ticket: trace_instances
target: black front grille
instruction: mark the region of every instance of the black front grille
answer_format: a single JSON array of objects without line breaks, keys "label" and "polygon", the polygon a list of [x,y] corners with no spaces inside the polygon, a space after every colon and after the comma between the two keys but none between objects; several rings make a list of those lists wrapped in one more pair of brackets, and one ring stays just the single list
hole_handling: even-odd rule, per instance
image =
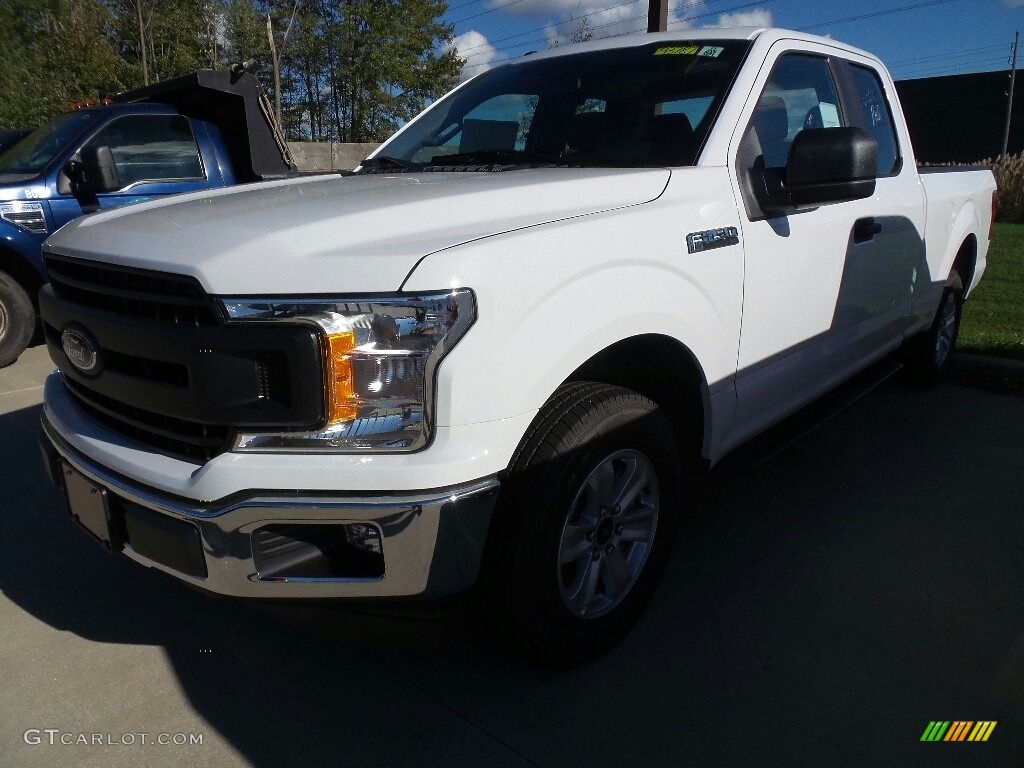
[{"label": "black front grille", "polygon": [[90,416],[110,429],[160,452],[197,463],[205,463],[228,448],[232,434],[227,427],[213,425],[167,416],[151,411],[135,407],[87,389],[66,376],[64,382],[69,393],[79,406]]},{"label": "black front grille", "polygon": [[45,258],[50,281],[56,296],[71,302],[123,315],[159,320],[181,325],[210,326],[218,324],[218,315],[215,305],[195,279],[190,277],[103,264],[51,254]]},{"label": "black front grille", "polygon": [[[40,309],[46,341],[63,374],[68,393],[83,412],[112,431],[157,452],[202,465],[229,448],[239,432],[274,432],[309,429],[322,423],[324,415],[323,373],[319,338],[314,328],[300,324],[274,323],[229,323],[220,316],[217,304],[194,278],[99,263],[55,254],[46,255],[51,282],[40,291]],[[98,363],[94,369],[79,370],[63,350],[63,333],[71,329],[94,346]]]}]

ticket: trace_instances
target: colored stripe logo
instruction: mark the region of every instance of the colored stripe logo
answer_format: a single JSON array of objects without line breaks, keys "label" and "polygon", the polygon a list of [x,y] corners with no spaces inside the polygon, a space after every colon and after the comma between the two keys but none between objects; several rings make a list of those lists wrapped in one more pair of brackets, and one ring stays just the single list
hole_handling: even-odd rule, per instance
[{"label": "colored stripe logo", "polygon": [[998,721],[930,721],[919,741],[926,742],[935,742],[939,741],[956,742],[970,741],[975,742],[988,741]]}]

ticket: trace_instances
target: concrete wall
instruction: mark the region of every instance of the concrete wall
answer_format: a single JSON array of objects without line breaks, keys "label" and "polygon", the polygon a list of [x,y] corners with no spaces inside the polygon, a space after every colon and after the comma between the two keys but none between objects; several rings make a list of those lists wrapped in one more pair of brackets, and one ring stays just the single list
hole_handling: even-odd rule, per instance
[{"label": "concrete wall", "polygon": [[349,170],[354,168],[368,155],[380,145],[376,143],[338,143],[288,142],[288,146],[299,170],[306,171],[329,170]]}]

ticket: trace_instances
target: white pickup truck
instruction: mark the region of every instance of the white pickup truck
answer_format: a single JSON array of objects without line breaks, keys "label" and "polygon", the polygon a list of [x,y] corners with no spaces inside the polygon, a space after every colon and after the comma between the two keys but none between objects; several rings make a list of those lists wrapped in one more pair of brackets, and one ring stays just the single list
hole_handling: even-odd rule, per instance
[{"label": "white pickup truck", "polygon": [[49,349],[58,369],[46,380],[43,422],[48,467],[78,522],[106,547],[213,593],[260,599],[424,600],[477,588],[514,643],[548,659],[573,663],[600,653],[624,633],[648,601],[665,565],[674,528],[693,491],[687,467],[709,463],[898,347],[922,379],[939,377],[949,364],[963,303],[983,274],[993,218],[994,179],[988,170],[919,173],[891,77],[876,57],[833,41],[778,29],[667,32],[559,48],[493,69],[460,86],[398,132],[351,176],[283,180],[156,201],[79,219],[53,234],[46,247],[50,283],[39,300]]}]

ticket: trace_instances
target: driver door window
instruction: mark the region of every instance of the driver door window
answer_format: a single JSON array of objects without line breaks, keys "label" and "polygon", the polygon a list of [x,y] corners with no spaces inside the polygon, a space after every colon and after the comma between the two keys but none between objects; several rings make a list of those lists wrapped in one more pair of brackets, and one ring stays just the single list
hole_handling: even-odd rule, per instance
[{"label": "driver door window", "polygon": [[122,189],[141,181],[201,180],[205,178],[196,142],[187,118],[175,115],[139,115],[117,119],[99,131],[85,146],[108,146],[112,153]]},{"label": "driver door window", "polygon": [[838,96],[826,59],[802,54],[792,54],[781,57],[776,64],[760,98],[743,140],[750,147],[744,154],[755,159],[760,158],[765,168],[782,168],[786,166],[790,146],[798,132],[807,129],[845,127]]}]

